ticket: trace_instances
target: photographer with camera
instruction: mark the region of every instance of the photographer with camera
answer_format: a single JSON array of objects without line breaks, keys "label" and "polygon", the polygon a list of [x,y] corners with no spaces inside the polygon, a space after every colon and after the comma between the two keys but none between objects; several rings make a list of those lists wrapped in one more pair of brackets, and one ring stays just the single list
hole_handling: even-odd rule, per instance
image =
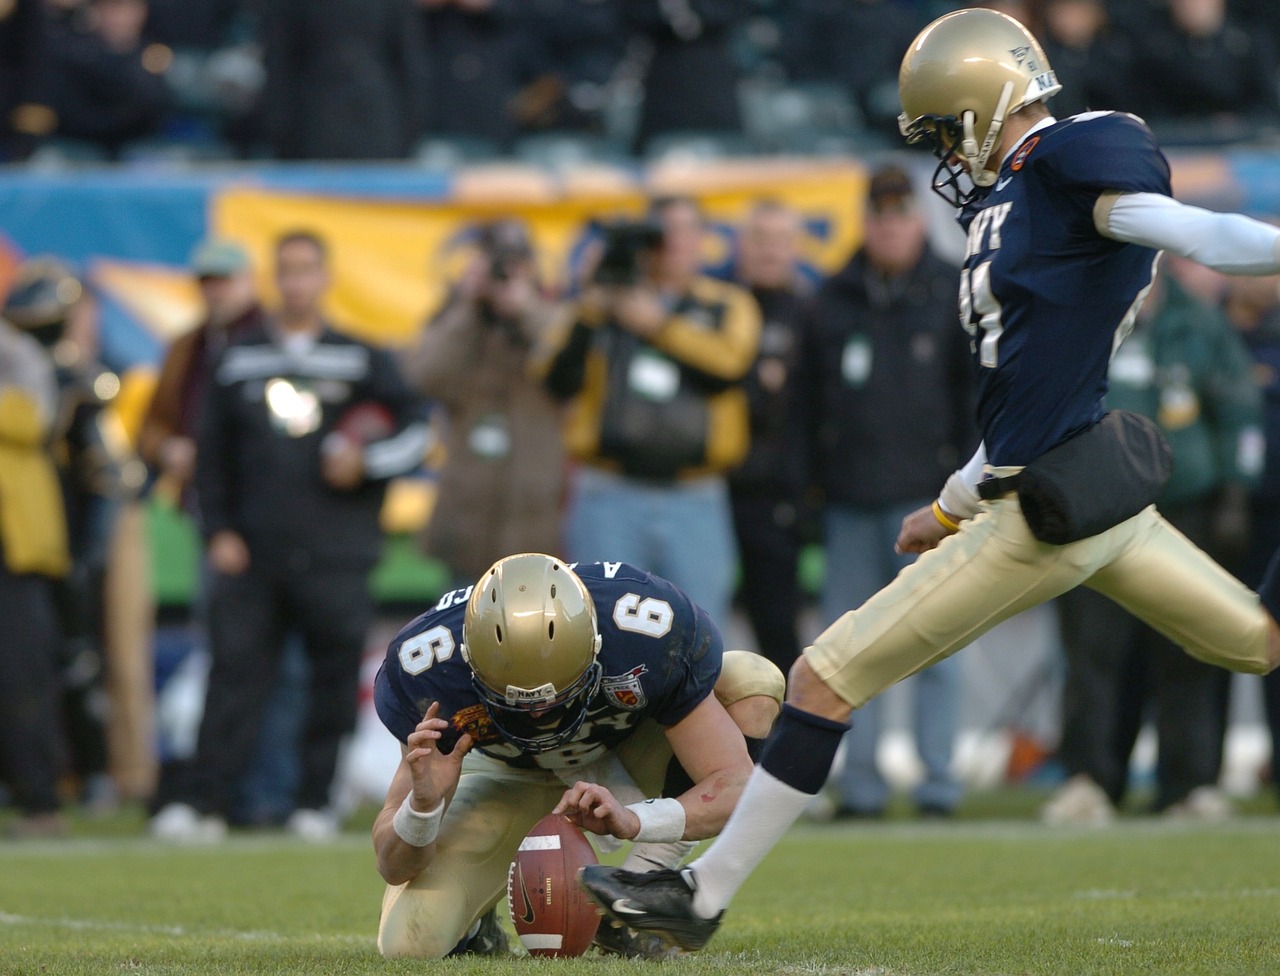
[{"label": "photographer with camera", "polygon": [[704,218],[695,200],[667,196],[652,202],[648,221],[616,223],[603,228],[606,246],[574,309],[539,356],[539,366],[553,395],[570,402],[565,438],[570,453],[582,462],[575,475],[566,529],[569,556],[580,561],[611,560],[633,561],[676,583],[720,624],[726,621],[736,568],[736,548],[724,475],[743,459],[749,444],[747,398],[740,382],[756,360],[761,314],[749,291],[703,275],[700,270]]},{"label": "photographer with camera", "polygon": [[439,477],[437,500],[423,539],[424,552],[445,562],[459,585],[471,584],[497,559],[514,552],[558,552],[560,548],[560,510],[565,468],[558,407],[540,383],[528,376],[527,365],[533,345],[549,327],[560,307],[541,293],[534,252],[525,226],[512,219],[484,225],[478,233],[476,252],[441,309],[431,319],[414,346],[403,353],[400,361],[407,380],[417,391],[434,399],[445,428],[446,461]]}]

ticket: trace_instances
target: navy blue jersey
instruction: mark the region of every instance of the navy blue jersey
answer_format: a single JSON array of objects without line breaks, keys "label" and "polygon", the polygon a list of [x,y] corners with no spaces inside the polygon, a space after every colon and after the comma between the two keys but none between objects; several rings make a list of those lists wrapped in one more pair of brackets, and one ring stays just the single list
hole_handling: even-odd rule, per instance
[{"label": "navy blue jersey", "polygon": [[1023,465],[1101,418],[1111,352],[1128,331],[1154,272],[1155,250],[1102,237],[1093,224],[1093,207],[1103,190],[1171,194],[1169,166],[1146,126],[1133,116],[1116,113],[1088,113],[1055,122],[1032,133],[1004,162],[991,192],[964,208],[959,220],[969,233],[960,296],[961,323],[971,333],[979,371],[978,419],[990,464]]},{"label": "navy blue jersey", "polygon": [[516,767],[562,769],[593,762],[626,738],[641,719],[649,717],[668,727],[680,721],[710,694],[721,670],[723,640],[708,615],[671,583],[625,563],[595,563],[572,566],[594,599],[602,642],[599,658],[604,676],[581,729],[565,747],[538,754],[525,754],[502,738],[472,686],[472,672],[460,653],[464,613],[472,587],[446,593],[435,607],[409,623],[392,641],[375,681],[374,695],[377,712],[385,726],[404,744],[433,701],[440,702],[439,717],[451,722],[440,743],[446,753],[463,733],[471,733],[479,751]]}]

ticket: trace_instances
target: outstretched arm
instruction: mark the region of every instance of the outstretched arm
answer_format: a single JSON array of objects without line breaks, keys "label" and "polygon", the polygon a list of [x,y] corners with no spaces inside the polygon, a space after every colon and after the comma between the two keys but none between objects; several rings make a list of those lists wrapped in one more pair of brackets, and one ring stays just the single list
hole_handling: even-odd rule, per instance
[{"label": "outstretched arm", "polygon": [[1094,224],[1099,233],[1109,238],[1172,252],[1227,274],[1262,275],[1280,272],[1280,228],[1236,213],[1219,213],[1184,204],[1162,194],[1107,191],[1100,195],[1094,207]]}]

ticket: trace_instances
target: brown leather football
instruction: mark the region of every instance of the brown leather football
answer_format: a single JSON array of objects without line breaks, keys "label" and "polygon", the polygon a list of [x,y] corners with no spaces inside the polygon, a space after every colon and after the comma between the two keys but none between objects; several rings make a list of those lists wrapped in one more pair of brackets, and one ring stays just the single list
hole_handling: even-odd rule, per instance
[{"label": "brown leather football", "polygon": [[582,955],[592,943],[601,919],[596,908],[577,883],[578,869],[598,862],[595,852],[582,830],[562,817],[549,815],[537,822],[521,843],[509,870],[507,890],[509,911],[516,933],[530,954],[535,956],[570,957]]}]

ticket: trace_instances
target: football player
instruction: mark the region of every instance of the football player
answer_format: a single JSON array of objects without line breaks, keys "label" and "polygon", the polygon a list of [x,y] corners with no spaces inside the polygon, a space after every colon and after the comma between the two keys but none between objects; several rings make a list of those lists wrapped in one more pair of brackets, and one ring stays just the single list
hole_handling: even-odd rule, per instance
[{"label": "football player", "polygon": [[[722,638],[710,617],[670,583],[622,562],[572,566],[549,556],[525,553],[498,560],[475,585],[451,592],[396,635],[375,681],[375,702],[380,719],[402,744],[403,757],[372,831],[379,872],[387,882],[377,942],[384,956],[438,958],[454,951],[480,953],[506,949],[494,912],[519,842],[539,819],[552,811],[605,838],[636,841],[626,863],[634,869],[677,866],[696,841],[712,836],[723,826],[752,768],[746,739],[763,739],[777,714],[784,691],[784,676],[768,659],[745,652],[722,652]],[[630,955],[659,955],[620,926],[605,925],[596,940],[604,949]],[[668,950],[650,934],[646,940],[663,953]]]},{"label": "football player", "polygon": [[1280,575],[1275,558],[1258,595],[1243,587],[1167,524],[1151,506],[1103,531],[1057,546],[1032,535],[1015,489],[1021,468],[1101,421],[1110,354],[1128,332],[1161,250],[1170,250],[1226,273],[1273,274],[1280,270],[1280,230],[1237,214],[1210,213],[1172,200],[1168,164],[1143,121],[1127,114],[1091,112],[1057,121],[1044,104],[1060,87],[1036,40],[1019,22],[989,9],[969,8],[943,16],[925,28],[910,46],[900,67],[901,128],[908,141],[927,140],[940,160],[933,187],[957,206],[969,238],[960,294],[961,322],[971,334],[980,376],[978,418],[984,440],[973,460],[949,478],[937,500],[905,518],[896,547],[923,555],[880,592],[822,632],[791,670],[784,710],[734,814],[714,844],[687,868],[640,875],[596,865],[583,872],[584,887],[608,914],[688,948],[702,947],[713,934],[733,894],[821,788],[852,710],[892,684],[965,646],[1000,621],[1083,583],[1103,593],[1201,659],[1235,670],[1265,674],[1280,664]]}]

